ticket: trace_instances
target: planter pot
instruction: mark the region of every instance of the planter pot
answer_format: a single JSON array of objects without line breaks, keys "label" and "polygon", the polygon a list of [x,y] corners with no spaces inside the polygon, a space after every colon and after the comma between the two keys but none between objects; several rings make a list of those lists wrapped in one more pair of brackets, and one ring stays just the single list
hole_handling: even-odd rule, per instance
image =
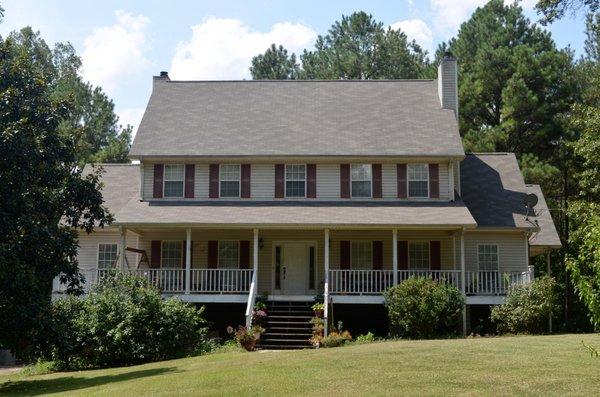
[{"label": "planter pot", "polygon": [[254,351],[255,344],[255,340],[251,340],[253,341],[249,341],[243,344],[242,343],[242,347],[246,350],[250,352],[253,351]]},{"label": "planter pot", "polygon": [[321,318],[325,317],[324,316],[324,309],[315,309],[314,312],[316,317]]},{"label": "planter pot", "polygon": [[254,336],[254,340],[256,341],[260,340],[261,334],[260,332],[256,332],[252,335]]}]

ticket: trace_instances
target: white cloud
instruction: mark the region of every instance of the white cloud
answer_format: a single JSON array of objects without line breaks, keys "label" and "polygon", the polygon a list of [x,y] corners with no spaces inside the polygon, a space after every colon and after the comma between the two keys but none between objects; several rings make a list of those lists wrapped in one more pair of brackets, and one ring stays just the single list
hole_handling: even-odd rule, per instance
[{"label": "white cloud", "polygon": [[192,36],[189,41],[180,42],[172,61],[169,73],[173,79],[237,79],[250,77],[249,68],[252,57],[265,51],[272,43],[281,44],[291,52],[298,53],[313,43],[317,35],[313,29],[301,23],[283,22],[277,23],[267,32],[260,32],[254,31],[240,20],[211,17],[204,20],[199,24],[191,27],[192,31]]},{"label": "white cloud", "polygon": [[[458,29],[461,23],[468,19],[474,10],[478,7],[485,5],[490,0],[430,0],[430,7],[437,30],[446,33],[455,33]],[[538,0],[519,0],[521,7],[525,10],[532,10]],[[503,0],[506,5],[512,4],[516,0]]]},{"label": "white cloud", "polygon": [[399,21],[391,24],[390,27],[395,30],[399,29],[406,34],[409,40],[414,40],[425,49],[430,52],[433,50],[433,33],[424,21],[419,19],[412,19],[410,20]]},{"label": "white cloud", "polygon": [[143,70],[150,63],[145,54],[149,48],[146,35],[147,27],[150,21],[146,16],[133,14],[123,11],[115,11],[116,22],[114,25],[95,28],[92,32],[84,41],[84,50],[82,54],[83,68],[83,74],[92,83],[100,86],[110,95],[114,95],[120,83]]},{"label": "white cloud", "polygon": [[142,107],[126,108],[121,108],[117,107],[114,112],[119,116],[119,121],[118,123],[125,127],[128,124],[133,126],[133,136],[135,136],[144,112],[146,108]]}]

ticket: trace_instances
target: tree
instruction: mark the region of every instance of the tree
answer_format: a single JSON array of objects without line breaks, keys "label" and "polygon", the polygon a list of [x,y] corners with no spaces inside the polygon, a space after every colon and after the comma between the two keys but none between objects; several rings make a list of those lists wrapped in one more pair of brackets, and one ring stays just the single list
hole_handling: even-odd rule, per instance
[{"label": "tree", "polygon": [[399,30],[384,29],[383,23],[375,21],[371,15],[361,11],[342,17],[341,21],[336,21],[330,29],[327,35],[318,37],[314,50],[310,51],[305,50],[301,57],[303,68],[302,77],[310,79],[376,79],[419,78],[427,66],[427,55],[415,41],[409,42],[406,35]]},{"label": "tree", "polygon": [[288,56],[288,51],[280,44],[278,48],[274,43],[269,47],[264,54],[260,54],[252,58],[252,66],[249,68],[253,79],[257,80],[261,79],[282,80],[296,79],[298,77],[299,69],[299,65],[296,61],[296,55],[293,53]]},{"label": "tree", "polygon": [[60,274],[72,291],[77,292],[81,280],[76,259],[77,241],[77,229],[89,232],[110,222],[111,218],[104,206],[100,190],[99,170],[84,177],[77,165],[76,140],[60,126],[77,108],[77,103],[56,96],[56,77],[50,73],[53,69],[46,63],[50,58],[38,59],[33,52],[37,47],[26,47],[14,37],[0,40],[0,259],[0,317],[2,321],[0,345],[10,348],[20,357],[27,358],[31,342],[49,306],[52,280]]},{"label": "tree", "polygon": [[57,43],[52,51],[38,33],[34,32],[29,26],[9,34],[9,39],[13,42],[12,51],[30,56],[34,61],[32,65],[42,73],[50,78],[49,83],[52,97],[57,100],[67,100],[72,103],[66,116],[61,120],[60,127],[62,133],[72,136],[75,140],[77,160],[80,166],[92,161],[117,162],[125,162],[130,147],[131,131],[131,126],[123,127],[118,124],[118,118],[114,112],[114,104],[99,87],[95,87],[84,81],[80,75],[81,65],[81,60],[70,43]]},{"label": "tree", "polygon": [[576,13],[582,9],[587,8],[591,14],[599,10],[600,6],[600,0],[538,0],[535,8],[538,12],[543,15],[542,23],[546,24],[554,22],[554,21],[562,18],[567,12]]},{"label": "tree", "polygon": [[313,50],[305,50],[301,56],[302,68],[297,64],[295,54],[288,56],[288,52],[282,46],[276,47],[274,43],[265,53],[254,57],[250,71],[254,79],[344,79],[405,79],[431,77],[431,71],[426,52],[414,41],[409,41],[406,35],[398,29],[385,29],[383,23],[374,20],[372,16],[363,12],[356,12],[348,16],[342,16],[341,21],[336,21],[325,36],[319,36]]}]

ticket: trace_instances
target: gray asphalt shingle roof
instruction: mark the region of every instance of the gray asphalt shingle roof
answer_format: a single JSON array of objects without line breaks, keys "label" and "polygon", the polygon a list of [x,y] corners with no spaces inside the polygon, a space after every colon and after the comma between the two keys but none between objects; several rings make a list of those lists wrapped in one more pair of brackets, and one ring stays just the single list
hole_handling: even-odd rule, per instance
[{"label": "gray asphalt shingle roof", "polygon": [[[103,170],[101,180],[103,184],[102,192],[104,203],[113,215],[120,211],[133,197],[139,196],[139,191],[140,169],[139,165],[131,164],[99,164],[96,166],[101,166]],[[87,164],[81,172],[86,175],[92,172],[92,164]]]},{"label": "gray asphalt shingle roof", "polygon": [[436,80],[352,81],[202,81],[192,82],[159,80],[154,83],[153,91],[130,152],[132,158],[147,156],[453,156],[463,156],[464,152],[453,111],[440,108]]},{"label": "gray asphalt shingle roof", "polygon": [[540,246],[554,249],[562,246],[561,242],[546,202],[545,198],[539,185],[528,185],[526,185],[527,192],[535,194],[538,198],[538,203],[534,208],[534,218],[537,222],[539,226],[539,231],[533,234],[530,239],[530,244],[533,246]]}]

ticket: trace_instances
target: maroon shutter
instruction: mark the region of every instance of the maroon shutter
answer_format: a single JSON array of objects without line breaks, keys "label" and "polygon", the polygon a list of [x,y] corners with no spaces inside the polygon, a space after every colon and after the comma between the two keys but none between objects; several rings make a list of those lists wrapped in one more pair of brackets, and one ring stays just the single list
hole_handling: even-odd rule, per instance
[{"label": "maroon shutter", "polygon": [[154,167],[153,191],[153,198],[163,198],[163,188],[164,168],[164,164],[155,164]]},{"label": "maroon shutter", "polygon": [[350,164],[340,164],[340,194],[341,198],[350,198]]},{"label": "maroon shutter", "polygon": [[285,168],[284,164],[275,164],[275,198],[284,198],[285,190],[284,186],[285,180]]},{"label": "maroon shutter", "polygon": [[429,164],[429,188],[430,198],[439,198],[439,164]]},{"label": "maroon shutter", "polygon": [[250,260],[250,241],[246,240],[242,240],[241,242],[240,240],[240,259],[239,268],[243,269],[247,269],[249,268]]},{"label": "maroon shutter", "polygon": [[382,165],[380,164],[373,164],[372,167],[373,189],[373,198],[382,198]]},{"label": "maroon shutter", "polygon": [[340,241],[340,269],[350,269],[351,260],[350,245],[350,241]]},{"label": "maroon shutter", "polygon": [[216,269],[218,266],[218,241],[214,240],[210,240],[209,242],[208,240],[208,253],[207,264],[209,269]]},{"label": "maroon shutter", "polygon": [[219,198],[219,164],[209,164],[209,198]]},{"label": "maroon shutter", "polygon": [[433,270],[440,270],[441,268],[441,246],[440,241],[430,241],[430,269]]},{"label": "maroon shutter", "polygon": [[306,178],[307,190],[306,194],[307,198],[317,198],[316,185],[316,164],[306,164]]},{"label": "maroon shutter", "polygon": [[373,260],[373,270],[382,270],[383,266],[383,242],[381,241],[373,241],[372,244],[373,252],[372,256]]},{"label": "maroon shutter", "polygon": [[186,164],[185,167],[185,198],[194,198],[194,193],[195,173],[195,165],[193,164]]},{"label": "maroon shutter", "polygon": [[161,241],[159,240],[152,240],[151,243],[151,254],[150,267],[153,268],[160,268],[161,262]]},{"label": "maroon shutter", "polygon": [[241,198],[251,198],[251,164],[241,164]]},{"label": "maroon shutter", "polygon": [[187,261],[186,254],[187,252],[186,245],[187,247],[186,240],[183,240],[182,249],[182,253],[181,268],[185,268],[186,266],[186,259]]},{"label": "maroon shutter", "polygon": [[407,198],[407,164],[397,164],[397,192],[398,198]]},{"label": "maroon shutter", "polygon": [[398,241],[398,269],[403,270],[409,269],[408,268],[408,241]]}]

